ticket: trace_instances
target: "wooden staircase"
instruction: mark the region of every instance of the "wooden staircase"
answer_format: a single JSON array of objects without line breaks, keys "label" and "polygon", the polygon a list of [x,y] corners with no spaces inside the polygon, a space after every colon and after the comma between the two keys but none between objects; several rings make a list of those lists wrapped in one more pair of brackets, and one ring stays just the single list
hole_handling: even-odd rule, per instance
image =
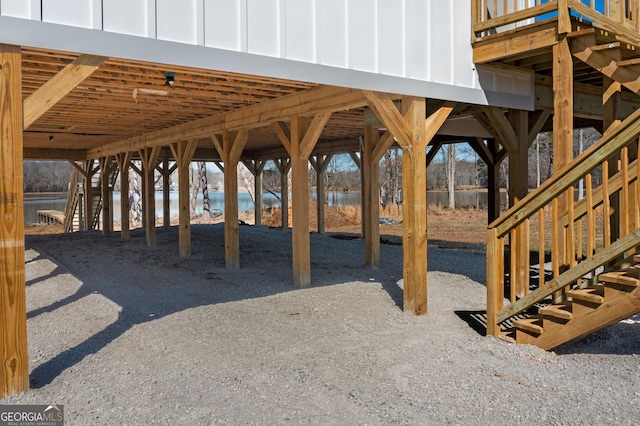
[{"label": "wooden staircase", "polygon": [[[73,232],[79,230],[94,230],[98,228],[103,201],[101,188],[102,170],[98,167],[94,167],[93,162],[91,161],[86,163],[85,168],[81,169],[77,166],[71,181],[69,193],[65,210],[65,215],[64,232]],[[109,174],[108,181],[109,188],[113,188],[117,179],[119,170],[115,162],[115,158],[110,160],[106,168]],[[82,195],[91,199],[88,203],[81,196],[81,185],[84,189]],[[85,213],[86,206],[89,206],[89,214]]]},{"label": "wooden staircase", "polygon": [[515,339],[516,343],[536,345],[546,350],[552,349],[560,344],[579,339],[596,331],[614,324],[624,319],[640,312],[640,255],[636,255],[631,258],[634,264],[629,267],[614,271],[603,273],[597,276],[597,284],[571,290],[567,294],[567,301],[557,304],[552,304],[538,308],[538,314],[527,318],[519,319],[513,322],[513,328],[504,333]]}]

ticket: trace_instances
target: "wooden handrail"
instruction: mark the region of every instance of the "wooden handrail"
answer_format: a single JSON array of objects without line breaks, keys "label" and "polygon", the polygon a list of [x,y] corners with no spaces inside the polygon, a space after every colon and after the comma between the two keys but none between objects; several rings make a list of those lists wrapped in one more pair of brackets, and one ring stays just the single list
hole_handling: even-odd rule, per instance
[{"label": "wooden handrail", "polygon": [[[528,195],[487,228],[487,333],[496,336],[500,331],[498,324],[523,311],[552,294],[569,287],[602,266],[607,264],[636,247],[640,238],[640,223],[630,232],[628,225],[620,227],[622,239],[611,242],[609,223],[609,197],[616,192],[622,192],[620,209],[628,214],[629,208],[629,181],[638,180],[638,160],[628,164],[628,145],[636,141],[640,135],[640,109],[616,127],[606,132],[600,140],[534,191]],[[546,282],[541,278],[537,289],[529,293],[529,220],[537,213],[542,230],[544,217],[543,208],[552,205],[552,280]],[[589,178],[587,199],[577,204],[573,202],[573,185],[602,164],[603,183],[600,189],[593,192]],[[588,216],[588,241],[587,258],[582,261],[582,247],[578,259],[575,244],[575,227],[584,215]],[[604,247],[596,251],[593,209],[602,204],[604,219]],[[501,304],[505,289],[503,260],[505,255],[504,245],[506,235],[509,235],[509,279],[511,304],[503,309]],[[621,171],[609,179],[607,161],[618,152],[622,152]],[[559,198],[568,194],[570,200],[562,217],[558,215]],[[581,239],[580,225],[576,236]],[[543,260],[539,267],[543,270]],[[639,208],[637,199],[635,209]],[[563,247],[561,252],[560,239]]]},{"label": "wooden handrail", "polygon": [[566,167],[556,173],[535,190],[530,193],[518,203],[511,208],[507,212],[490,224],[489,228],[497,228],[497,237],[502,237],[565,191],[587,173],[595,168],[640,135],[640,110],[638,110],[613,129],[605,133],[599,141],[586,150],[572,162],[572,167]]},{"label": "wooden handrail", "polygon": [[[574,220],[577,220],[587,215],[588,206],[587,199],[583,198],[575,203],[574,208]],[[622,188],[622,173],[618,172],[613,176],[609,178],[608,189],[612,194],[618,191]],[[604,195],[601,187],[593,191],[591,203],[593,208],[597,207],[603,203],[604,199]],[[628,182],[631,183],[637,179],[637,166],[638,160],[635,160],[628,165],[629,169]],[[560,219],[561,226],[565,227],[569,225],[567,214],[564,214]]]},{"label": "wooden handrail", "polygon": [[[611,0],[604,0],[602,10],[598,10],[596,2],[587,5],[578,0],[552,0],[542,3],[542,0],[537,0],[535,6],[524,6],[507,14],[505,10],[493,10],[494,16],[490,16],[488,0],[472,0],[472,28],[475,35],[480,35],[504,26],[551,14],[550,19],[556,19],[556,12],[568,18],[568,10],[559,11],[560,8],[571,10],[573,16],[578,16],[597,25],[602,28],[613,32],[635,44],[640,44],[640,27],[638,19],[640,15],[640,6],[638,2],[630,4],[631,10],[625,10],[626,2],[619,2],[618,9],[610,8]],[[616,15],[612,16],[611,10],[617,10]],[[562,32],[570,31],[570,27],[566,27]],[[502,0],[501,4],[506,5],[508,0]],[[498,4],[494,2],[494,7],[497,8]],[[562,25],[561,19],[558,24]],[[514,8],[519,7],[514,4]]]},{"label": "wooden handrail", "polygon": [[619,254],[627,251],[637,246],[640,239],[640,228],[617,241],[615,245],[611,245],[595,254],[546,284],[501,310],[497,315],[497,323],[503,322],[507,319],[524,311],[534,304],[539,302],[556,291],[561,289],[573,283],[602,265],[606,263]]},{"label": "wooden handrail", "polygon": [[558,6],[556,1],[550,2],[542,4],[508,14],[493,18],[488,19],[474,24],[473,31],[477,33],[486,31],[533,18],[556,11]]}]

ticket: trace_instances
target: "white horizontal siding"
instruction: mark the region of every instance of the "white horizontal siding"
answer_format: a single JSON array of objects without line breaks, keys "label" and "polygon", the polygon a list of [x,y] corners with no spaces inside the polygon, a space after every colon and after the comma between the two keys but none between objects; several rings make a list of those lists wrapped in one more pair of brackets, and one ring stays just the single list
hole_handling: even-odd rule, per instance
[{"label": "white horizontal siding", "polygon": [[[474,89],[480,89],[480,78],[472,61],[471,36],[471,9],[469,0],[155,0],[40,0],[0,0],[0,15],[10,16],[153,39],[307,63],[343,70],[350,70],[406,79],[408,88],[412,81]],[[491,91],[530,96],[530,77],[503,76],[500,81],[484,76],[482,82],[492,81]],[[299,79],[320,82],[326,77],[315,73]],[[407,89],[395,83],[385,90],[400,92]],[[347,85],[359,86],[368,82],[358,81]],[[262,69],[252,69],[251,73],[260,74]],[[231,69],[239,64],[229,64]],[[447,92],[439,89],[438,94]]]}]

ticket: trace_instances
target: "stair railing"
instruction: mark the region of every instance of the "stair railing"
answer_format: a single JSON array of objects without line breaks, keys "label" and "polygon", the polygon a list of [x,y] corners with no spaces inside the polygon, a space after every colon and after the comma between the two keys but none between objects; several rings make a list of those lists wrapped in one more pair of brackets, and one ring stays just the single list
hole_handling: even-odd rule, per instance
[{"label": "stair railing", "polygon": [[[613,129],[606,132],[600,140],[515,205],[487,228],[487,335],[499,335],[501,323],[531,307],[551,295],[557,298],[600,268],[616,260],[640,244],[640,185],[638,181],[638,161],[629,162],[629,150],[636,152],[636,144],[640,135],[640,109]],[[539,253],[538,278],[530,292],[532,281],[529,262],[533,246]],[[578,203],[574,201],[574,185],[584,177],[586,186],[586,197]],[[609,220],[614,208],[619,211],[620,225],[612,231]],[[619,154],[619,172],[609,177],[609,160],[614,162]],[[595,191],[592,186],[593,174],[602,174],[602,183]],[[505,291],[507,287],[510,304],[504,307]],[[550,265],[546,259],[549,251]]]},{"label": "stair railing", "polygon": [[78,178],[79,172],[75,169],[69,185],[69,190],[65,207],[64,226],[64,233],[73,232],[73,225],[77,207],[78,205]]},{"label": "stair railing", "polygon": [[601,1],[593,0],[472,0],[472,27],[477,40],[505,29],[510,29],[515,26],[543,21],[557,19],[560,11],[564,17],[572,16],[597,25],[634,40],[640,39],[638,35],[640,30],[639,22],[640,10],[640,2],[636,0],[623,1],[617,0],[605,0]]}]

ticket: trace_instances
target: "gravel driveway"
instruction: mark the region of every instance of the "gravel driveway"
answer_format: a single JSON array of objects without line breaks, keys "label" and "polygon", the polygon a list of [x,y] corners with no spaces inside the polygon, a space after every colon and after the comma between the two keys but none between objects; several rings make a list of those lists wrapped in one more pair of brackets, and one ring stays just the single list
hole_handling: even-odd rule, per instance
[{"label": "gravel driveway", "polygon": [[143,230],[133,231],[131,240],[122,241],[118,233],[105,237],[96,232],[27,236],[27,298],[29,345],[32,391],[2,400],[2,404],[64,404],[67,425],[343,424],[471,424],[591,424],[634,425],[640,423],[640,318],[632,318],[580,341],[548,352],[529,346],[508,344],[476,333],[462,318],[485,308],[484,254],[429,248],[429,314],[418,318],[402,312],[402,247],[391,245],[381,246],[382,266],[377,272],[363,268],[364,246],[362,240],[343,240],[311,234],[312,288],[297,291],[291,284],[291,232],[263,227],[241,226],[241,270],[225,270],[223,224],[192,226],[193,256],[179,259],[176,227],[165,233],[159,228],[157,247],[146,247]]}]

